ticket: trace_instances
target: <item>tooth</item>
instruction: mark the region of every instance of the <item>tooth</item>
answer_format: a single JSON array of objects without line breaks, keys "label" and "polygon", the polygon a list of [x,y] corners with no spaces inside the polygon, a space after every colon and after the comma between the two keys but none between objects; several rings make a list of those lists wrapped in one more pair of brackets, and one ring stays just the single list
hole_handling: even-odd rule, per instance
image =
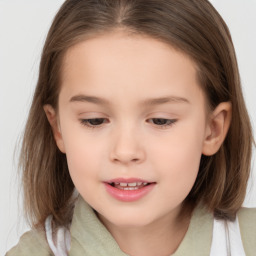
[{"label": "tooth", "polygon": [[142,182],[138,182],[137,184],[138,186],[142,185]]},{"label": "tooth", "polygon": [[139,188],[137,187],[125,187],[121,189],[125,190],[137,190]]},{"label": "tooth", "polygon": [[115,185],[119,185],[119,182],[115,182]]},{"label": "tooth", "polygon": [[137,190],[140,188],[136,187],[130,187],[126,186],[128,187],[119,187],[119,189],[124,190]]},{"label": "tooth", "polygon": [[131,187],[135,187],[136,186],[136,182],[132,183],[128,183],[128,186]]},{"label": "tooth", "polygon": [[147,185],[149,183],[145,183],[144,181],[143,185]]},{"label": "tooth", "polygon": [[127,183],[120,183],[120,186],[127,186]]}]

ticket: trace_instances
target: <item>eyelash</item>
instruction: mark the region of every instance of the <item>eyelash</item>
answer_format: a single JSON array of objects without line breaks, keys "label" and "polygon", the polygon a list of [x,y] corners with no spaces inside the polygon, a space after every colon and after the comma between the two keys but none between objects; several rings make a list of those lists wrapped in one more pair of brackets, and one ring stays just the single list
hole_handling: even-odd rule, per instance
[{"label": "eyelash", "polygon": [[[102,125],[106,119],[107,118],[93,118],[91,119],[80,119],[81,124],[91,129],[100,128],[102,127]],[[172,126],[176,123],[177,119],[173,119],[157,118],[152,118],[148,120],[157,120],[161,122],[164,121],[164,122],[168,122],[168,124],[164,124],[160,125],[154,124],[157,126],[159,126],[159,128],[164,129]],[[103,123],[99,124],[98,125],[92,124],[89,123],[93,121],[94,121],[98,120],[96,121],[101,121],[103,120]]]}]

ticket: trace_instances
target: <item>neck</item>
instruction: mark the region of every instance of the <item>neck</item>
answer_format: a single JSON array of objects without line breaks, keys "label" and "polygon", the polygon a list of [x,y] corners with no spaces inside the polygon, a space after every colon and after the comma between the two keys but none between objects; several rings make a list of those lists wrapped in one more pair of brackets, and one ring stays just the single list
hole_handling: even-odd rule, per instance
[{"label": "neck", "polygon": [[191,215],[191,211],[185,215],[180,216],[180,212],[176,212],[172,214],[169,214],[154,222],[142,227],[118,227],[107,221],[103,216],[98,216],[112,235],[118,244],[122,251],[129,255],[136,256],[153,256],[157,255],[162,256],[168,256],[172,254],[176,251],[183,239],[187,231],[190,221]]}]

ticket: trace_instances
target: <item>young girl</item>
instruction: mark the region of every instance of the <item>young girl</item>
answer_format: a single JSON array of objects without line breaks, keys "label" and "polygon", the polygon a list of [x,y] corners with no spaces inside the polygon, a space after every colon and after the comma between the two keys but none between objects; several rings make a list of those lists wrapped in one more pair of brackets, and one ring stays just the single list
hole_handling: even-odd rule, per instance
[{"label": "young girl", "polygon": [[24,234],[19,242],[7,255],[35,255],[40,256],[53,255],[88,256],[103,255],[161,256],[212,255],[256,255],[256,210],[241,208],[245,196],[250,167],[253,139],[250,123],[242,94],[236,58],[229,30],[219,14],[207,0],[67,0],[56,15],[46,40],[42,55],[38,82],[26,127],[21,155],[26,212],[32,225],[32,230]]}]

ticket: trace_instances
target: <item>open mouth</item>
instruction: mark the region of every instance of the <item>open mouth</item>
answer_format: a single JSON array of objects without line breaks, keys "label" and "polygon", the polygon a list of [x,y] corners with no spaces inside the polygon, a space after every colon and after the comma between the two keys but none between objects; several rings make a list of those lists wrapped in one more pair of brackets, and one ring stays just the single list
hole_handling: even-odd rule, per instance
[{"label": "open mouth", "polygon": [[127,202],[137,201],[138,200],[142,198],[148,194],[153,190],[156,184],[156,182],[149,182],[135,178],[126,179],[120,178],[115,179],[105,182],[104,181],[106,190],[111,196],[120,201]]},{"label": "open mouth", "polygon": [[122,182],[112,182],[107,184],[111,185],[113,187],[118,188],[116,189],[127,190],[137,190],[149,185],[153,183],[141,182],[132,182],[128,183]]}]

